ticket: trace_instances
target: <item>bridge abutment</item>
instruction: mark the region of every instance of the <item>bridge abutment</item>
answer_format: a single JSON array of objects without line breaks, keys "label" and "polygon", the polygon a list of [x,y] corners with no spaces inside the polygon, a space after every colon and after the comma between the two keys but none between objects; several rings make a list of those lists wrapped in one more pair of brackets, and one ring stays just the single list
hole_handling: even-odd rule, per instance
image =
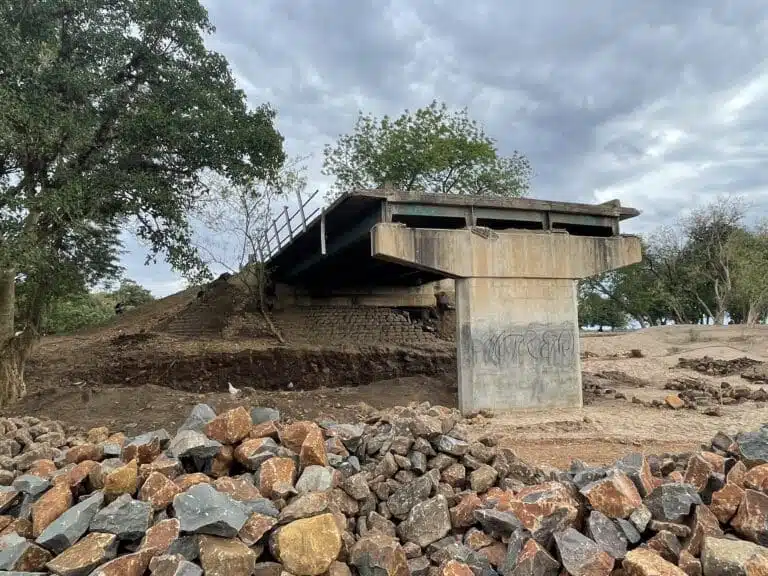
[{"label": "bridge abutment", "polygon": [[465,414],[482,409],[501,411],[530,408],[582,407],[576,280],[641,261],[640,239],[630,236],[591,237],[570,235],[564,232],[496,231],[481,229],[445,230],[410,228],[397,224],[383,223],[375,226],[371,233],[372,253],[374,257],[441,274],[456,281],[457,352],[460,409]]}]

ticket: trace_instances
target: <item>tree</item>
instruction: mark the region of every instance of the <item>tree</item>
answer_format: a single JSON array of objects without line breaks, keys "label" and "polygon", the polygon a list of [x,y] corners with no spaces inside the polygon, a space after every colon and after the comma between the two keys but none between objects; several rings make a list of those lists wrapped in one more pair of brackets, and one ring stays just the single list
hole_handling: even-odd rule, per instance
[{"label": "tree", "polygon": [[123,279],[120,283],[117,289],[108,295],[114,300],[114,304],[121,303],[126,306],[139,306],[151,302],[154,298],[149,290],[141,286],[134,281],[129,279]]},{"label": "tree", "polygon": [[[223,57],[205,48],[202,36],[214,31],[199,0],[23,0],[0,5],[0,297],[0,406],[24,394],[23,366],[37,339],[47,305],[56,298],[118,275],[119,231],[129,223],[149,247],[149,260],[163,254],[170,265],[192,277],[205,274],[205,266],[191,243],[187,212],[207,191],[200,177],[208,170],[240,183],[274,174],[284,160],[281,137],[273,125],[275,113],[267,104],[250,110]],[[19,297],[16,326],[13,322],[16,293]]]},{"label": "tree", "polygon": [[432,103],[411,113],[408,109],[396,119],[360,113],[353,132],[341,136],[335,146],[325,146],[323,174],[336,177],[335,183],[330,193],[331,196],[358,189],[381,188],[387,185],[406,191],[422,191],[436,193],[520,197],[528,191],[532,172],[529,162],[522,154],[515,152],[509,157],[500,157],[494,140],[488,137],[476,121],[470,119],[466,109],[450,112],[445,104]]},{"label": "tree", "polygon": [[730,235],[728,242],[729,259],[733,262],[732,276],[733,280],[733,293],[728,307],[732,317],[738,316],[734,308],[741,306],[740,314],[748,325],[756,325],[768,312],[768,221],[763,221],[753,230],[738,229]]},{"label": "tree", "polygon": [[589,284],[580,283],[579,288],[578,314],[579,318],[579,325],[582,327],[598,327],[599,331],[603,331],[603,327],[609,327],[612,329],[625,328],[627,324],[627,318],[625,313],[622,309],[619,302],[608,297],[602,296],[597,292],[592,290]]}]

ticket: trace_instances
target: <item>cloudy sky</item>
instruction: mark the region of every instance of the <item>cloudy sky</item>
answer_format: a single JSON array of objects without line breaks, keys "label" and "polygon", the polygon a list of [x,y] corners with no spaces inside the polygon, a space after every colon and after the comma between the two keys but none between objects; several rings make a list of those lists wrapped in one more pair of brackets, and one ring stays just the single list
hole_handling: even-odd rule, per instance
[{"label": "cloudy sky", "polygon": [[[768,4],[765,0],[641,0],[592,0],[581,2],[558,0],[239,0],[204,0],[217,32],[208,45],[227,57],[240,84],[254,105],[268,100],[279,112],[278,124],[289,154],[310,154],[310,187],[325,189],[330,183],[320,175],[322,147],[353,127],[358,111],[395,115],[437,99],[457,108],[465,106],[497,141],[501,154],[518,150],[528,155],[536,172],[531,197],[598,203],[615,198],[644,212],[642,216],[625,225],[625,232],[642,232],[676,219],[684,210],[726,193],[744,194],[757,212],[768,213]],[[145,267],[143,249],[129,240],[124,261],[128,275],[162,296],[177,290],[184,283],[164,265]]]}]

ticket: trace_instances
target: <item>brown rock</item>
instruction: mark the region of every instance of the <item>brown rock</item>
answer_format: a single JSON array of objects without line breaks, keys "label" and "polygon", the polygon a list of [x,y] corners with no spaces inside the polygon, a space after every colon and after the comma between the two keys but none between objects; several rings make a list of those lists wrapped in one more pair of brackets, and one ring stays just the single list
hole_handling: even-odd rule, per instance
[{"label": "brown rock", "polygon": [[73,503],[73,497],[68,482],[53,487],[41,496],[32,506],[33,536],[38,537],[44,529],[48,526],[71,507]]},{"label": "brown rock", "polygon": [[46,563],[51,560],[52,554],[47,550],[31,542],[22,542],[20,546],[21,548],[20,553],[14,555],[14,562],[7,562],[3,568],[5,570],[19,572],[38,572],[43,571]]},{"label": "brown rock", "polygon": [[731,469],[728,473],[726,477],[727,482],[734,484],[740,488],[744,488],[744,479],[746,475],[748,470],[745,464],[741,461],[737,461],[735,465]]},{"label": "brown rock", "polygon": [[[550,527],[550,519],[556,514],[559,518],[558,523],[561,529],[574,525],[577,521],[580,511],[580,505],[571,492],[566,486],[558,482],[546,482],[541,484],[525,487],[512,497],[499,496],[500,492],[493,492],[496,496],[489,501],[497,502],[496,508],[501,511],[511,510],[527,530],[534,533],[545,527]],[[509,491],[501,494],[511,494]]]},{"label": "brown rock", "polygon": [[300,465],[302,469],[312,465],[324,466],[328,466],[328,460],[323,435],[321,430],[318,426],[314,426],[308,432],[300,449]]},{"label": "brown rock", "polygon": [[697,558],[701,553],[701,548],[705,536],[721,537],[723,534],[718,520],[708,506],[701,504],[696,507],[690,524],[692,532],[690,537],[683,542],[684,549]]},{"label": "brown rock", "polygon": [[103,450],[101,447],[94,444],[82,444],[84,445],[75,446],[69,449],[66,453],[65,457],[67,462],[77,464],[86,460],[97,461],[101,460],[103,456]]},{"label": "brown rock", "polygon": [[672,472],[667,476],[667,481],[673,483],[683,483],[683,476],[681,472],[676,470]]},{"label": "brown rock", "polygon": [[204,430],[206,435],[210,438],[225,444],[232,445],[247,437],[250,433],[253,424],[248,411],[243,406],[227,411],[219,415],[206,425]]},{"label": "brown rock", "polygon": [[334,561],[331,565],[327,572],[327,576],[352,576],[350,569],[345,563]]},{"label": "brown rock", "polygon": [[328,570],[332,562],[337,559],[341,550],[341,531],[332,514],[324,514],[309,518],[301,519],[284,526],[273,533],[270,545],[274,555],[288,571],[297,576],[317,576]]},{"label": "brown rock", "polygon": [[477,551],[481,549],[492,545],[496,543],[496,540],[481,530],[474,528],[469,529],[464,536],[464,542],[466,546],[473,550]]},{"label": "brown rock", "polygon": [[474,511],[482,507],[482,502],[477,494],[471,493],[462,497],[462,498],[456,506],[450,509],[451,523],[454,528],[466,528],[472,526],[476,523],[474,516]]},{"label": "brown rock", "polygon": [[652,551],[644,548],[637,548],[627,553],[626,557],[623,561],[622,566],[626,576],[686,576],[685,572],[673,564],[668,562]]},{"label": "brown rock", "polygon": [[174,497],[182,492],[175,483],[160,472],[153,472],[145,482],[139,492],[139,500],[145,501],[150,503],[155,511],[165,510],[172,502]]},{"label": "brown rock", "polygon": [[454,463],[447,467],[441,474],[441,481],[452,487],[461,489],[466,484],[466,468],[462,464]]},{"label": "brown rock", "polygon": [[87,442],[93,444],[97,444],[105,442],[109,439],[110,435],[109,429],[106,427],[98,427],[96,428],[91,428],[87,433]]},{"label": "brown rock", "polygon": [[270,420],[259,424],[255,424],[251,429],[249,436],[251,438],[264,438],[269,437],[275,440],[277,440],[279,436],[279,432],[277,424],[275,421]]},{"label": "brown rock", "polygon": [[269,438],[258,438],[254,439],[247,439],[235,448],[234,455],[235,460],[249,470],[253,470],[257,469],[261,461],[268,459],[274,454],[275,446],[274,442]]},{"label": "brown rock", "polygon": [[247,501],[256,499],[262,496],[257,487],[247,477],[222,477],[217,479],[213,484],[216,490],[230,495],[233,499],[241,501]]},{"label": "brown rock", "polygon": [[0,536],[12,533],[15,533],[25,538],[29,539],[33,538],[33,528],[32,523],[28,520],[23,518],[14,519],[14,520],[0,531]]},{"label": "brown rock", "polygon": [[139,470],[139,480],[141,484],[154,472],[158,472],[170,479],[175,479],[184,472],[179,461],[175,458],[171,458],[162,453],[153,461],[149,463],[140,465]]},{"label": "brown rock", "polygon": [[174,479],[174,481],[179,489],[179,490],[183,492],[195,485],[204,483],[209,484],[213,483],[213,479],[205,474],[197,472],[197,473],[184,474]]},{"label": "brown rock", "polygon": [[229,474],[234,461],[234,447],[227,445],[223,445],[220,449],[218,454],[213,459],[209,473],[213,478],[223,477]]},{"label": "brown rock", "polygon": [[409,576],[406,554],[403,548],[395,538],[378,533],[371,533],[360,539],[350,550],[349,563],[357,567],[359,574],[376,574],[382,576]]},{"label": "brown rock", "polygon": [[329,511],[329,501],[328,494],[324,492],[310,492],[302,495],[294,499],[280,511],[279,519],[281,524],[320,514]]},{"label": "brown rock", "polygon": [[89,574],[94,569],[115,557],[118,543],[117,537],[113,534],[99,533],[90,533],[47,564],[47,568],[52,572],[61,576],[83,576]]},{"label": "brown rock", "polygon": [[89,482],[86,482],[95,470],[100,469],[100,465],[98,462],[91,460],[86,460],[76,465],[67,475],[69,485],[73,492],[77,493],[81,487],[87,487],[86,492],[91,492],[91,488],[95,488],[92,486],[88,486]]},{"label": "brown rock", "polygon": [[202,536],[200,542],[200,562],[206,576],[251,576],[254,570],[257,558],[257,554],[240,541],[210,536]]},{"label": "brown rock", "polygon": [[180,523],[178,519],[174,518],[170,518],[157,523],[148,529],[141,543],[140,549],[152,549],[158,554],[164,554],[175,540],[179,537],[180,531]]},{"label": "brown rock", "polygon": [[700,560],[692,555],[688,552],[684,550],[680,553],[680,557],[678,563],[678,567],[688,576],[702,576],[702,568]]},{"label": "brown rock", "polygon": [[734,483],[728,482],[722,489],[713,493],[710,506],[710,509],[721,524],[728,524],[736,513],[744,495],[744,490]]},{"label": "brown rock", "polygon": [[532,538],[527,541],[518,555],[516,566],[512,574],[514,576],[536,575],[537,576],[556,576],[559,572],[559,563],[534,539]]},{"label": "brown rock", "polygon": [[277,519],[258,513],[253,513],[246,522],[238,534],[238,537],[249,547],[253,546],[277,524]]},{"label": "brown rock", "polygon": [[106,443],[115,444],[121,447],[124,447],[127,441],[127,438],[125,434],[121,432],[119,432],[111,435],[107,438]]},{"label": "brown rock", "polygon": [[670,563],[677,564],[681,550],[681,545],[677,537],[672,533],[663,529],[647,541],[647,548],[657,554]]},{"label": "brown rock", "polygon": [[107,498],[114,498],[122,494],[129,494],[133,495],[136,491],[138,486],[138,461],[134,459],[126,464],[108,473],[103,480],[104,493]]},{"label": "brown rock", "polygon": [[275,457],[268,460],[261,465],[259,476],[259,490],[264,497],[270,498],[279,497],[292,487],[296,478],[296,469],[294,461],[289,458],[285,458]]},{"label": "brown rock", "polygon": [[746,473],[743,479],[743,484],[745,488],[751,489],[764,492],[768,491],[768,464],[763,464],[754,467]]},{"label": "brown rock", "polygon": [[710,476],[713,472],[713,467],[708,461],[699,454],[695,454],[688,461],[684,477],[682,482],[690,484],[695,487],[698,492],[702,492],[706,487]]},{"label": "brown rock", "polygon": [[490,466],[486,465],[482,465],[471,473],[469,477],[470,486],[471,490],[480,493],[485,492],[493,486],[498,476],[498,472]]},{"label": "brown rock", "polygon": [[122,455],[123,461],[128,462],[136,459],[137,464],[142,464],[149,463],[156,459],[162,452],[160,438],[156,435],[146,442],[137,444],[129,444],[124,446]]},{"label": "brown rock", "polygon": [[758,544],[764,545],[768,544],[768,496],[758,491],[747,489],[736,513],[730,524],[738,534],[744,538]]},{"label": "brown rock", "polygon": [[664,402],[671,408],[674,410],[678,410],[684,408],[685,404],[683,400],[678,396],[674,394],[670,394],[664,398]]},{"label": "brown rock", "polygon": [[55,463],[51,460],[46,459],[42,459],[34,462],[31,467],[26,473],[46,479],[48,479],[57,471]]},{"label": "brown rock", "polygon": [[309,421],[299,421],[292,424],[283,426],[279,433],[280,441],[282,445],[296,453],[299,453],[304,442],[310,431],[317,428],[317,424]]},{"label": "brown rock", "polygon": [[744,564],[745,576],[768,576],[768,556],[757,554],[748,559]]},{"label": "brown rock", "polygon": [[500,542],[495,542],[489,546],[482,548],[478,551],[479,554],[487,559],[494,568],[502,566],[507,556],[507,549],[506,545]]},{"label": "brown rock", "polygon": [[440,576],[473,576],[473,573],[469,566],[456,560],[448,560],[440,569]]},{"label": "brown rock", "polygon": [[612,475],[587,485],[581,491],[593,508],[601,512],[610,518],[626,518],[642,504],[642,499],[631,479],[621,472],[614,472]]},{"label": "brown rock", "polygon": [[719,454],[713,452],[703,451],[698,454],[707,461],[712,467],[714,473],[723,474],[725,473],[725,458]]},{"label": "brown rock", "polygon": [[0,492],[0,511],[4,512],[9,508],[15,504],[21,499],[22,495],[21,493],[12,489]]},{"label": "brown rock", "polygon": [[118,557],[100,566],[92,572],[90,576],[142,576],[147,569],[151,560],[155,555],[157,551],[146,549],[133,553]]}]

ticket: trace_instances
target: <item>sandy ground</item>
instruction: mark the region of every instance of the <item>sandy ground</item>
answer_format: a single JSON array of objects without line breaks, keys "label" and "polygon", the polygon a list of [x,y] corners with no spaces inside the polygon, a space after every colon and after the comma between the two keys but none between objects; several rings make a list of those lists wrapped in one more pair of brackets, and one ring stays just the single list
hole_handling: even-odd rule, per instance
[{"label": "sandy ground", "polygon": [[[740,327],[677,327],[651,328],[633,333],[588,335],[581,338],[584,373],[615,371],[646,381],[646,387],[617,383],[612,387],[626,395],[627,401],[601,397],[581,409],[518,412],[471,419],[472,430],[478,435],[491,434],[513,448],[527,461],[565,467],[573,457],[592,463],[606,463],[629,451],[655,453],[691,451],[720,431],[732,433],[768,422],[768,404],[751,402],[722,407],[722,417],[709,416],[697,411],[645,407],[631,402],[632,395],[644,400],[661,399],[670,392],[663,389],[670,377],[695,376],[718,384],[722,381],[754,387],[737,375],[716,379],[676,367],[679,358],[697,358],[705,355],[723,360],[746,356],[759,361],[768,361],[768,326],[749,330]],[[373,410],[422,401],[451,406],[456,404],[455,377],[439,378],[418,376],[380,381],[370,385],[346,388],[325,388],[309,391],[280,391],[246,390],[236,398],[221,392],[193,393],[148,384],[128,387],[94,386],[81,382],[60,381],[49,387],[32,377],[28,398],[4,413],[43,415],[86,427],[101,425],[137,432],[159,427],[176,428],[196,402],[207,402],[220,410],[235,404],[277,406],[288,419],[314,418],[347,421],[365,417]],[[77,346],[84,344],[88,336],[51,339],[59,355],[64,341],[71,354],[77,354]],[[641,350],[643,357],[629,358],[631,350]],[[88,362],[88,358],[79,357],[79,362]]]}]

